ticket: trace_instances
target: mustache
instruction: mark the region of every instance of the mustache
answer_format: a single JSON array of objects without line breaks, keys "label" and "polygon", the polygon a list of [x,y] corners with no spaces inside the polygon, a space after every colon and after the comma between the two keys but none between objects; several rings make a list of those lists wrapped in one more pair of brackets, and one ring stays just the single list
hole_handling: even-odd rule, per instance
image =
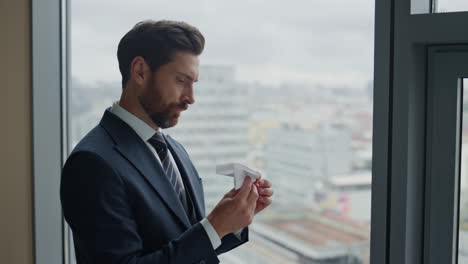
[{"label": "mustache", "polygon": [[180,103],[178,106],[180,108],[184,110],[187,110],[188,108],[188,104],[184,103]]}]

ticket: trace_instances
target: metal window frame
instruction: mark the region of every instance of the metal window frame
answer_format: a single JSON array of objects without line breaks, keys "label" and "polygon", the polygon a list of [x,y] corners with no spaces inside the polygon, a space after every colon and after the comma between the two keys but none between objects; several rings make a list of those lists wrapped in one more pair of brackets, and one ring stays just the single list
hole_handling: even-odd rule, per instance
[{"label": "metal window frame", "polygon": [[425,233],[424,258],[424,263],[457,263],[458,254],[459,194],[461,142],[461,133],[463,90],[462,79],[468,76],[468,45],[463,46],[433,46],[428,49],[428,70],[429,76],[428,90],[427,147],[425,218],[424,235]]},{"label": "metal window frame", "polygon": [[63,219],[59,197],[60,174],[66,153],[67,109],[66,104],[67,100],[68,66],[67,53],[68,33],[66,20],[68,11],[68,0],[32,0],[31,20],[32,32],[32,83],[33,149],[33,190],[34,218],[33,222],[34,242],[34,263],[39,264],[51,264],[68,263],[68,247],[63,243],[68,240],[68,233]]},{"label": "metal window frame", "polygon": [[[454,44],[468,44],[468,29],[462,27],[468,20],[468,12],[432,14],[436,1],[424,0],[398,0],[382,1],[376,0],[375,31],[374,105],[373,170],[371,234],[371,264],[391,263],[406,264],[425,263],[424,248],[431,240],[424,228],[426,221],[426,206],[431,206],[426,200],[434,195],[426,188],[427,175],[426,166],[427,144],[426,139],[427,109],[428,48],[434,45],[443,45],[450,51]],[[426,14],[416,14],[415,10]],[[450,191],[455,191],[455,185]]]}]

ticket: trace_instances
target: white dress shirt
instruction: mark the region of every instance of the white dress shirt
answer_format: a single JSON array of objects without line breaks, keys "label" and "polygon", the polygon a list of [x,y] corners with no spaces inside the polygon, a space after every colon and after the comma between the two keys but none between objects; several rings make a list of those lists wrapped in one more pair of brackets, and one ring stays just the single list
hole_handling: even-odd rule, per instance
[{"label": "white dress shirt", "polygon": [[[140,119],[120,106],[116,101],[112,106],[110,111],[119,118],[130,126],[136,133],[145,143],[153,154],[158,162],[162,165],[161,161],[158,154],[154,148],[148,141],[157,131]],[[206,217],[199,221],[204,228],[209,238],[214,249],[218,248],[221,244],[221,240],[218,234]],[[183,188],[182,195],[182,202],[184,206],[187,206],[187,200],[186,194],[180,173],[180,172],[170,150],[168,148],[168,153],[173,166],[181,187]],[[240,237],[239,231],[235,233],[238,238]]]}]

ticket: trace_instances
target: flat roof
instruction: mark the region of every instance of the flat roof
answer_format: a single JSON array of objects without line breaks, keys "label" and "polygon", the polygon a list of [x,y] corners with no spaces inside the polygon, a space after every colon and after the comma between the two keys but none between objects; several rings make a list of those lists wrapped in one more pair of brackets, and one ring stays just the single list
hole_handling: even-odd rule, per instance
[{"label": "flat roof", "polygon": [[314,259],[321,259],[341,257],[346,256],[349,252],[349,248],[360,248],[365,251],[368,249],[370,237],[370,226],[364,226],[358,227],[342,221],[322,215],[318,215],[311,217],[304,217],[287,219],[277,219],[258,222],[252,225],[252,231],[273,242],[289,250]]},{"label": "flat roof", "polygon": [[365,172],[350,174],[337,175],[329,178],[325,181],[330,184],[334,186],[356,186],[371,185],[372,180],[371,171],[367,171]]}]

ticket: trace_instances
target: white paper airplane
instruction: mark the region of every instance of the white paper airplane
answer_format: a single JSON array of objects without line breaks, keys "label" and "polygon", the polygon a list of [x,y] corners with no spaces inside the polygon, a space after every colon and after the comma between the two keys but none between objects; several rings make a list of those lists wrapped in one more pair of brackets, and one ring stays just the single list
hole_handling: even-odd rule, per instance
[{"label": "white paper airplane", "polygon": [[234,186],[236,190],[241,188],[242,185],[246,176],[247,176],[251,177],[253,182],[256,179],[260,178],[261,174],[257,171],[251,169],[241,164],[237,163],[230,163],[226,164],[218,165],[216,167],[216,173],[222,175],[229,176],[234,178]]}]

